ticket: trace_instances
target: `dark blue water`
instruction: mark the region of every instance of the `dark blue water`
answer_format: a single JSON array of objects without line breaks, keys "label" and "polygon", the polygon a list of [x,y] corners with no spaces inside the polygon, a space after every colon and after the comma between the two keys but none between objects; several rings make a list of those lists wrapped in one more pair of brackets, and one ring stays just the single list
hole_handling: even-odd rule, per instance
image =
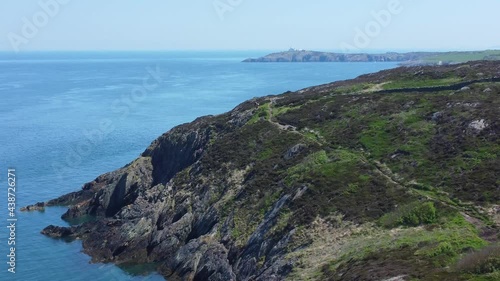
[{"label": "dark blue water", "polygon": [[123,53],[26,53],[18,55],[0,53],[0,213],[0,280],[91,280],[95,281],[124,280],[164,280],[154,273],[128,272],[112,265],[89,264],[90,258],[81,252],[81,243],[77,241],[71,243],[47,238],[38,233],[49,224],[68,225],[59,218],[66,208],[49,208],[45,212],[17,213],[16,236],[16,274],[8,273],[7,257],[9,253],[7,221],[7,168],[16,168],[17,186],[16,195],[18,208],[25,205],[54,198],[77,189],[100,174],[123,166],[138,156],[155,138],[176,125],[194,120],[198,116],[226,112],[249,98],[300,89],[309,86],[355,77],[362,74],[395,67],[395,63],[305,63],[249,64],[239,62],[245,58],[264,55],[266,52],[207,52]]}]

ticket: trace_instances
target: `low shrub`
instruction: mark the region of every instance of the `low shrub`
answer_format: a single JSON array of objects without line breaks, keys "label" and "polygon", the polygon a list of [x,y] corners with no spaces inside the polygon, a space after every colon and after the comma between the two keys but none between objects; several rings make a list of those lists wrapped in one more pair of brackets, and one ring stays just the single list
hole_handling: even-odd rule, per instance
[{"label": "low shrub", "polygon": [[436,209],[433,202],[415,202],[407,205],[402,206],[398,208],[394,211],[390,213],[383,216],[380,220],[381,225],[387,227],[394,227],[399,225],[410,226],[417,226],[423,224],[428,224],[436,222],[437,218]]}]

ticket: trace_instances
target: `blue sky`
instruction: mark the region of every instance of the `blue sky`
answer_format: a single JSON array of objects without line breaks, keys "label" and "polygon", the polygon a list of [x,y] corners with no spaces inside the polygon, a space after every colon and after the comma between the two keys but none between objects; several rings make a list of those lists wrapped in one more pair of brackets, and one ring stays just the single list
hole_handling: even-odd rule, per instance
[{"label": "blue sky", "polygon": [[[182,1],[160,0],[1,0],[0,5],[0,51],[67,50],[209,50],[213,49],[256,50],[286,49],[290,47],[323,50],[339,50],[347,46],[362,50],[455,50],[500,48],[500,37],[497,30],[500,25],[500,0],[481,0],[477,1],[451,0],[436,1],[424,0],[354,0],[348,1],[316,0],[312,1],[292,0],[189,0]],[[40,3],[53,3],[44,9]],[[390,10],[389,6],[397,4],[399,8]],[[30,30],[29,25],[35,26],[36,31]],[[385,16],[377,18],[373,13]]]}]

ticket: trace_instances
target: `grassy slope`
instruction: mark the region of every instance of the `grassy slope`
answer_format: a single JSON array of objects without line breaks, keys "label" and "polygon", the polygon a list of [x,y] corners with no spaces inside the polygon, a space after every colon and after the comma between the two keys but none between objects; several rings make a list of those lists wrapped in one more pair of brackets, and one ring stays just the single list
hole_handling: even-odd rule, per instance
[{"label": "grassy slope", "polygon": [[[223,187],[213,188],[212,196],[221,202],[218,207],[223,216],[234,216],[231,234],[238,245],[242,247],[275,201],[285,194],[296,194],[296,198],[281,211],[277,221],[268,236],[277,240],[292,229],[296,230],[289,246],[288,258],[297,264],[289,280],[376,280],[403,275],[408,280],[498,280],[500,259],[497,250],[481,256],[478,252],[498,242],[498,219],[490,216],[492,208],[500,203],[499,184],[500,166],[498,155],[500,151],[498,116],[500,85],[496,83],[472,84],[469,90],[425,93],[406,93],[380,94],[376,92],[391,82],[390,89],[459,82],[500,73],[500,64],[491,63],[475,64],[442,68],[403,68],[325,87],[313,88],[301,93],[255,100],[254,116],[242,129],[214,142],[202,164],[214,171],[233,171],[229,181],[242,182],[241,190],[229,191]],[[290,147],[302,143],[302,148],[292,159],[282,160]],[[474,129],[472,124],[483,119],[488,126],[481,131]],[[259,266],[263,266],[267,260],[265,254],[259,258]],[[220,163],[231,163],[222,167]]]},{"label": "grassy slope", "polygon": [[483,60],[500,60],[500,50],[485,50],[487,51],[467,52],[456,52],[442,53],[430,56],[423,59],[423,62],[428,63],[437,63],[441,62],[446,63],[461,63],[470,61]]}]

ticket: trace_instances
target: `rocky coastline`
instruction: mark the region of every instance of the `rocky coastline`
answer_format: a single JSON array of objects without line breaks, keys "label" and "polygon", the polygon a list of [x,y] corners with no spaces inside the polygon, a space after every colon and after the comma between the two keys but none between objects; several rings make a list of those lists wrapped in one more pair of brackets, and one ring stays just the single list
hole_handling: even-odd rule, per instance
[{"label": "rocky coastline", "polygon": [[[279,95],[251,99],[222,115],[201,117],[190,123],[177,126],[154,141],[137,159],[118,170],[101,175],[77,191],[52,200],[26,207],[22,211],[38,211],[51,206],[69,206],[62,218],[73,224],[69,227],[49,226],[42,230],[42,234],[59,239],[81,239],[84,253],[92,257],[93,262],[123,264],[158,264],[157,270],[169,280],[409,280],[414,277],[423,280],[460,280],[472,272],[455,270],[457,262],[476,250],[498,243],[500,208],[498,146],[500,142],[499,103],[500,62],[481,61],[459,65],[435,67],[428,66],[404,67]],[[352,57],[347,60],[402,61],[396,54],[378,57]],[[444,233],[455,239],[443,255],[437,247],[444,247]],[[312,54],[308,60],[321,58],[320,54]],[[398,239],[406,239],[404,247]]]}]

